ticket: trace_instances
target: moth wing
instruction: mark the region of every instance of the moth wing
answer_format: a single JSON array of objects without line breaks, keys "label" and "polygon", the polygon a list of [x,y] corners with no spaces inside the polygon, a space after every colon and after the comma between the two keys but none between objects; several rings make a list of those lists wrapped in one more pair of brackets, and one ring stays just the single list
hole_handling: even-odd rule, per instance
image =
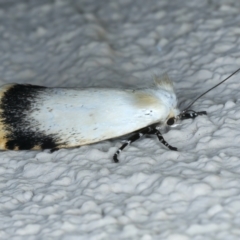
[{"label": "moth wing", "polygon": [[39,131],[49,135],[55,135],[58,147],[72,147],[96,142],[121,136],[127,134],[155,123],[159,122],[166,111],[164,104],[157,98],[151,95],[141,92],[129,90],[105,89],[75,89],[53,88],[46,88],[37,96],[28,115],[27,121],[31,123],[31,128],[35,131]]}]

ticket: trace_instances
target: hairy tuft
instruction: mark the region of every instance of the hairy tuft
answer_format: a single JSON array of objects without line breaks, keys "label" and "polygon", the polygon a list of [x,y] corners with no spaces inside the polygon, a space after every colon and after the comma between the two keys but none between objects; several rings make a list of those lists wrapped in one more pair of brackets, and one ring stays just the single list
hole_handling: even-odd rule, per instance
[{"label": "hairy tuft", "polygon": [[155,75],[154,78],[155,83],[157,87],[165,89],[169,91],[174,91],[173,87],[173,83],[170,78],[169,78],[167,74],[165,74],[161,77]]}]

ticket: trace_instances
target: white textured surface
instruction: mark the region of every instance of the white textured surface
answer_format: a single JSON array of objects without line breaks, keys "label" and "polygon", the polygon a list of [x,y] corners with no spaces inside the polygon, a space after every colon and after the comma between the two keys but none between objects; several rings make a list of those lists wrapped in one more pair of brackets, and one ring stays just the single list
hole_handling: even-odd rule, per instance
[{"label": "white textured surface", "polygon": [[[120,155],[120,164],[113,164],[110,159],[112,155],[120,145],[120,140],[107,141],[70,150],[62,150],[53,153],[28,151],[0,153],[0,239],[140,239],[144,240],[157,239],[171,240],[232,239],[239,239],[240,205],[240,104],[239,97],[240,75],[236,75],[225,84],[208,94],[194,105],[195,110],[208,110],[208,115],[184,122],[164,135],[169,143],[179,148],[179,152],[168,151],[154,138],[145,138],[135,143]],[[193,1],[183,0],[176,1],[142,0],[97,1],[91,0],[63,1],[8,1],[0,0],[0,69],[1,83],[14,82],[25,82],[50,86],[109,86],[119,87],[147,85],[153,74],[168,72],[175,83],[181,106],[186,106],[191,100],[238,68],[240,64],[239,2],[234,0]]]}]

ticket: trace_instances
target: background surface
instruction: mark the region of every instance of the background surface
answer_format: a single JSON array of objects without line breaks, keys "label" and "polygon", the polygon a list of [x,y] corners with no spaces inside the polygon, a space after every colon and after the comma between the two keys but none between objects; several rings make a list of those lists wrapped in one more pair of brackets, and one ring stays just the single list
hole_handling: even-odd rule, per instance
[{"label": "background surface", "polygon": [[[240,102],[239,97],[240,75],[236,75],[226,83],[205,96],[194,104],[193,109],[198,111],[207,110],[209,115],[184,121],[179,126],[164,134],[165,139],[172,145],[179,148],[178,152],[170,151],[161,145],[155,137],[144,138],[128,147],[120,156],[120,164],[112,163],[111,158],[113,154],[121,144],[121,138],[69,150],[63,149],[51,154],[47,151],[0,151],[0,239],[140,239],[144,240],[159,239],[179,240],[224,239],[239,239],[240,205],[240,129]],[[240,67],[240,14],[240,2],[233,0],[188,1],[142,0],[96,1],[92,0],[72,1],[54,0],[28,1],[0,0],[0,84],[12,82],[37,84],[46,86],[83,87],[91,86],[118,87],[130,87],[134,88],[148,86],[154,74],[168,74],[173,79],[181,108],[190,103],[195,97],[221,80]]]}]

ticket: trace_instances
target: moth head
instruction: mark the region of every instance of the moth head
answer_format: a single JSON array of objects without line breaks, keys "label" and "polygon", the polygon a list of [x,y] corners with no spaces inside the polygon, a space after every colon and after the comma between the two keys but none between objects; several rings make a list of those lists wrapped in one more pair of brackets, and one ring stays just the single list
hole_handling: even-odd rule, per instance
[{"label": "moth head", "polygon": [[176,124],[179,119],[180,112],[178,108],[173,108],[171,111],[171,112],[166,120],[166,122],[165,122],[167,126],[172,126]]}]

